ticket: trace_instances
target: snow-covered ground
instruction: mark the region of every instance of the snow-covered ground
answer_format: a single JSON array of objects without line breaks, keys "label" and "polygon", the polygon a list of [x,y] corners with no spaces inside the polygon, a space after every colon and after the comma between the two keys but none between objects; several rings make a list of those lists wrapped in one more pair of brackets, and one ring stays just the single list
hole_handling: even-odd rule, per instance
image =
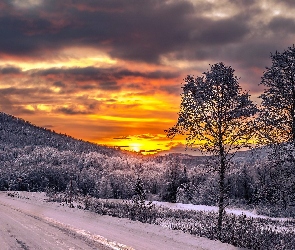
[{"label": "snow-covered ground", "polygon": [[[189,210],[213,212],[218,212],[218,207],[216,206],[196,205],[191,204],[175,203],[153,201],[153,202],[156,206],[160,206],[165,207],[172,209]],[[264,218],[274,220],[283,220],[281,221],[288,220],[293,220],[290,218],[275,218],[262,215],[258,215],[255,210],[250,211],[248,210],[229,208],[225,208],[226,212],[229,213],[237,215],[244,215],[248,217],[259,218]]]},{"label": "snow-covered ground", "polygon": [[[200,211],[213,212],[218,212],[218,208],[217,206],[197,205],[190,204],[176,203],[153,201],[152,204],[162,207],[171,209],[188,210]],[[257,214],[255,210],[248,210],[237,208],[225,208],[226,212],[231,214],[240,215],[244,215],[248,217],[257,218],[263,218],[278,221],[295,220],[291,218],[287,218],[275,217],[277,218]],[[119,199],[107,199],[107,201],[114,202],[123,202],[123,200]]]},{"label": "snow-covered ground", "polygon": [[10,249],[16,246],[16,244],[24,249],[36,249],[41,245],[41,249],[136,249],[143,250],[154,249],[161,250],[192,249],[197,250],[214,249],[226,250],[239,249],[230,245],[200,237],[195,236],[174,230],[170,230],[157,225],[144,224],[140,222],[132,221],[125,219],[99,215],[88,211],[77,209],[72,209],[66,206],[63,206],[58,203],[49,203],[45,201],[46,197],[44,193],[37,193],[19,192],[19,198],[7,196],[7,192],[0,192],[0,219],[1,233],[0,241],[7,245],[2,244],[2,249]]}]

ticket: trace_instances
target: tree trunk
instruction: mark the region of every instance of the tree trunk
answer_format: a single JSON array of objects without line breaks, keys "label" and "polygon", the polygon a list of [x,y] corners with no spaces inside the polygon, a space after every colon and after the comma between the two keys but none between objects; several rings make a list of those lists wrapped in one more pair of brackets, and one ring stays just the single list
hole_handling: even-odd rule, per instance
[{"label": "tree trunk", "polygon": [[221,150],[220,161],[219,180],[219,198],[218,205],[219,209],[218,220],[218,238],[220,241],[222,237],[221,236],[223,220],[224,209],[225,183],[225,166],[226,166],[224,157],[224,153],[223,149]]},{"label": "tree trunk", "polygon": [[223,116],[222,107],[218,107],[219,120],[218,125],[218,139],[219,155],[220,159],[219,178],[219,195],[218,206],[219,210],[218,219],[217,230],[218,228],[218,239],[221,240],[222,236],[222,225],[223,221],[225,190],[225,179],[226,161],[224,145],[223,134],[222,128],[223,126]]},{"label": "tree trunk", "polygon": [[292,135],[291,136],[293,144],[295,143],[295,83],[293,78],[291,79],[292,83],[292,107],[291,111],[292,121],[292,132],[291,130]]}]

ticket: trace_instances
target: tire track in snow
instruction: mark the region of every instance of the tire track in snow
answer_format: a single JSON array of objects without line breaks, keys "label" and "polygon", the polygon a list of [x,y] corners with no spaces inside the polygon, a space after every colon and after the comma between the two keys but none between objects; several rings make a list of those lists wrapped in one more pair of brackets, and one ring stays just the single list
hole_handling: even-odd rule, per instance
[{"label": "tire track in snow", "polygon": [[133,248],[117,242],[108,240],[108,239],[100,235],[94,234],[89,233],[91,232],[84,231],[86,230],[76,228],[66,224],[60,222],[48,217],[46,217],[44,218],[43,219],[48,222],[47,223],[56,227],[62,230],[64,230],[74,232],[74,233],[93,241],[101,244],[114,250],[136,250]]}]

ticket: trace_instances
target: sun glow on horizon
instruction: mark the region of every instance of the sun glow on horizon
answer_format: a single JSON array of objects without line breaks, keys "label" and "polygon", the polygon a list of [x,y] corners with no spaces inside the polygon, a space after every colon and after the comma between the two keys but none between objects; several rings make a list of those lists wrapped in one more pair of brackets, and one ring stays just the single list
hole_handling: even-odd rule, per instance
[{"label": "sun glow on horizon", "polygon": [[[150,155],[168,151],[174,147],[178,145],[183,145],[184,141],[182,139],[178,140],[173,140],[173,143],[168,137],[167,139],[166,134],[136,134],[138,135],[121,136],[113,138],[104,138],[103,141],[106,146],[118,148],[125,151],[129,151],[137,153],[144,155]],[[102,142],[97,141],[98,145]]]},{"label": "sun glow on horizon", "polygon": [[138,143],[131,143],[129,147],[130,147],[131,151],[140,152],[142,145]]}]

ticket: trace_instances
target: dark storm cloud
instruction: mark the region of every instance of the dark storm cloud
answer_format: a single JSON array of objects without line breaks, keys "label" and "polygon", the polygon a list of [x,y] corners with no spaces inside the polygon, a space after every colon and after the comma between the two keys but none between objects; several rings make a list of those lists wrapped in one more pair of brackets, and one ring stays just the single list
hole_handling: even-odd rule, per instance
[{"label": "dark storm cloud", "polygon": [[[150,11],[154,13],[143,14],[139,18],[139,22],[135,25],[134,30],[126,33],[123,40],[115,41],[114,46],[110,53],[113,57],[118,57],[130,60],[140,60],[150,62],[157,62],[162,55],[168,54],[177,51],[189,53],[195,54],[195,52],[211,46],[223,46],[241,41],[251,30],[248,24],[249,16],[236,16],[227,18],[223,20],[213,20],[208,17],[203,17],[200,15],[192,15],[191,11],[200,12],[192,6],[189,7],[189,3],[185,2],[179,2],[180,6],[173,5],[166,9],[164,6],[160,13],[154,10]],[[185,5],[188,9],[184,8]]]},{"label": "dark storm cloud", "polygon": [[243,0],[230,0],[232,1],[228,1],[234,3],[241,8],[248,8],[256,4],[257,2],[257,0],[245,0],[247,1]]},{"label": "dark storm cloud", "polygon": [[58,108],[54,111],[68,115],[82,115],[91,114],[91,112],[78,110],[77,108],[73,107],[60,107],[62,108]]},{"label": "dark storm cloud", "polygon": [[39,55],[39,49],[52,48],[53,50],[54,43],[49,41],[53,39],[50,38],[50,34],[46,34],[46,31],[48,31],[47,26],[39,25],[47,21],[40,18],[35,18],[23,16],[6,16],[12,13],[7,13],[0,16],[0,30],[2,38],[0,42],[1,49],[0,51],[4,54],[10,54],[20,56],[31,56],[38,52]]},{"label": "dark storm cloud", "polygon": [[138,77],[145,79],[173,79],[179,76],[179,72],[162,71],[158,70],[149,72],[142,72],[119,68],[106,68],[88,67],[83,68],[53,68],[37,70],[32,70],[25,73],[29,77],[34,78],[43,77],[52,80],[52,86],[61,88],[60,93],[71,93],[76,92],[80,90],[94,90],[117,91],[123,88],[133,88],[140,89],[144,84],[131,84],[127,83],[126,86],[122,85],[118,81],[127,77],[135,78]]},{"label": "dark storm cloud", "polygon": [[290,18],[280,17],[274,17],[270,22],[268,26],[273,32],[278,33],[294,34],[295,32],[295,20]]},{"label": "dark storm cloud", "polygon": [[84,1],[80,3],[66,0],[61,2],[55,1],[47,1],[31,10],[16,10],[11,4],[7,4],[2,11],[0,19],[0,30],[1,34],[0,47],[0,53],[21,56],[55,56],[49,52],[61,49],[69,45],[74,46],[83,46],[107,49],[111,56],[125,59],[150,62],[158,62],[161,55],[179,50],[188,50],[198,45],[223,45],[239,41],[249,32],[248,19],[236,16],[221,20],[215,20],[196,14],[204,10],[214,8],[210,4],[202,2],[194,5],[188,1],[171,1],[153,0],[145,1],[141,0],[132,2],[126,1]]},{"label": "dark storm cloud", "polygon": [[[46,99],[46,95],[49,95],[53,93],[52,91],[46,88],[38,88],[40,89],[32,88],[14,87],[10,87],[8,88],[4,88],[0,89],[0,93],[6,96],[18,96],[22,98],[23,99],[29,98],[34,99],[39,99],[40,95],[44,96],[44,99]],[[48,96],[48,100],[52,100],[49,98]]]},{"label": "dark storm cloud", "polygon": [[141,84],[139,83],[129,83],[131,84],[127,84],[126,87],[130,89],[137,90],[143,90],[145,86],[144,85],[146,84],[142,83]]},{"label": "dark storm cloud", "polygon": [[116,90],[120,90],[121,89],[121,85],[120,87],[117,82],[113,81],[109,82],[103,82],[99,84],[99,88],[102,90],[112,91]]},{"label": "dark storm cloud", "polygon": [[249,32],[250,28],[247,23],[247,18],[243,19],[242,17],[238,16],[233,17],[222,20],[215,21],[209,20],[198,20],[201,25],[192,35],[192,40],[200,44],[213,45],[224,45],[230,43],[234,43],[242,40]]},{"label": "dark storm cloud", "polygon": [[[122,79],[125,77],[140,77],[150,79],[162,79],[160,78],[171,79],[177,77],[178,73],[174,72],[164,71],[158,71],[160,70],[149,72],[145,72],[133,71],[125,69],[117,68],[107,68],[87,67],[81,68],[51,68],[43,70],[33,70],[31,74],[33,76],[64,76],[68,78],[73,78],[79,81],[85,81],[94,80],[107,81],[111,79]],[[56,83],[59,84],[61,83]]]},{"label": "dark storm cloud", "polygon": [[15,75],[16,74],[20,74],[22,72],[21,68],[16,67],[12,66],[7,66],[5,67],[0,67],[0,74],[7,75],[7,74],[11,74]]},{"label": "dark storm cloud", "polygon": [[291,7],[295,6],[295,1],[293,0],[280,0],[280,2],[286,4],[287,6],[291,6]]},{"label": "dark storm cloud", "polygon": [[236,62],[240,62],[242,64],[240,66],[249,68],[250,67],[255,67],[264,68],[268,63],[270,54],[276,50],[277,49],[279,49],[278,44],[275,40],[271,40],[273,41],[254,41],[247,43],[240,44],[234,47],[226,54],[222,55],[222,57],[226,59],[230,59],[230,58],[236,61]]}]

